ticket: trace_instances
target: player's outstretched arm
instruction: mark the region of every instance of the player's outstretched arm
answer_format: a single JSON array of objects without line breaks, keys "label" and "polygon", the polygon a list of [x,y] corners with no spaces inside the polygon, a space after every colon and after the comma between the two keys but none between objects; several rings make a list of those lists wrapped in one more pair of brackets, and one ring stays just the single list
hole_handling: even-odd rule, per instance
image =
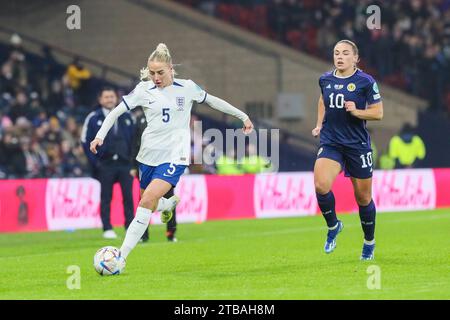
[{"label": "player's outstretched arm", "polygon": [[91,141],[90,146],[90,151],[96,154],[97,152],[96,147],[102,145],[105,138],[108,132],[118,118],[119,117],[128,110],[124,102],[122,102],[110,112],[105,119],[95,138]]},{"label": "player's outstretched arm", "polygon": [[383,106],[382,101],[370,105],[364,110],[356,109],[356,104],[352,101],[346,101],[344,105],[347,112],[350,112],[352,116],[356,117],[362,120],[381,120],[383,117]]},{"label": "player's outstretched arm", "polygon": [[226,113],[235,117],[243,121],[244,124],[243,128],[243,132],[246,134],[250,133],[254,128],[253,124],[249,118],[247,114],[238,109],[227,102],[219,98],[212,95],[208,94],[205,101],[208,105],[217,110]]},{"label": "player's outstretched arm", "polygon": [[312,133],[313,137],[317,137],[320,133],[322,126],[323,121],[325,113],[325,106],[324,104],[322,95],[320,95],[318,103],[318,116],[316,126],[312,131]]}]

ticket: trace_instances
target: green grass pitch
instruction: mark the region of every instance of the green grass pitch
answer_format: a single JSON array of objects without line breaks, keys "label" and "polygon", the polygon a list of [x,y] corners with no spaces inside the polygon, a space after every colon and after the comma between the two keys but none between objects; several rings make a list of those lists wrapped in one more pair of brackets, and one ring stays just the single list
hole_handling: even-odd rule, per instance
[{"label": "green grass pitch", "polygon": [[[179,226],[178,243],[167,243],[164,234],[164,226],[151,226],[151,242],[138,245],[128,258],[125,274],[105,278],[97,274],[92,265],[93,256],[97,249],[107,245],[120,246],[124,232],[119,228],[120,239],[109,241],[101,239],[101,230],[80,230],[73,232],[54,232],[0,235],[0,299],[225,299],[427,299],[450,299],[450,210],[427,211],[378,214],[376,231],[377,247],[374,261],[359,261],[362,245],[362,232],[357,214],[339,216],[346,226],[338,238],[338,244],[334,253],[327,255],[322,251],[326,233],[325,222],[321,216],[294,218],[216,221],[199,224],[183,224]],[[70,265],[80,266],[80,289],[68,289],[66,283],[71,274],[66,272]],[[368,279],[375,276],[371,271],[374,264],[379,271],[379,288],[368,289]]]}]

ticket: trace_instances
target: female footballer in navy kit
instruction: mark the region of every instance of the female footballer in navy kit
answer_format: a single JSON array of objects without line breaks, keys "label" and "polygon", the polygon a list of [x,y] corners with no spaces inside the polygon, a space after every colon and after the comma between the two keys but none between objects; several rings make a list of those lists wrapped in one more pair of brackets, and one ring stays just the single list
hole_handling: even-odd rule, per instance
[{"label": "female footballer in navy kit", "polygon": [[319,207],[327,223],[328,231],[324,249],[326,253],[331,253],[336,247],[336,238],[343,228],[343,223],[337,219],[335,208],[335,199],[331,188],[334,181],[340,172],[345,169],[345,175],[351,177],[356,200],[359,206],[359,213],[364,236],[364,241],[361,260],[370,260],[374,259],[375,240],[374,236],[376,208],[372,198],[372,153],[370,137],[366,127],[366,120],[381,120],[383,116],[383,106],[376,81],[369,75],[357,68],[358,56],[358,48],[354,43],[348,40],[341,40],[334,46],[334,63],[335,69],[322,75],[319,80],[321,94],[318,104],[318,113],[317,126],[311,131],[314,137],[320,136],[320,145],[314,168],[314,174],[315,188]]}]

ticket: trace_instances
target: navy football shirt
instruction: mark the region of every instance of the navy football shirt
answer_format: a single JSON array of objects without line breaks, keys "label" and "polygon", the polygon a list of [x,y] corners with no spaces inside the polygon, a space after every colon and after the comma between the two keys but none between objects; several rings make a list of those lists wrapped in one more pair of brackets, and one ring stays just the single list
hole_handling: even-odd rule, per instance
[{"label": "navy football shirt", "polygon": [[366,128],[366,120],[358,119],[347,112],[344,106],[344,101],[353,101],[358,109],[365,109],[369,105],[379,102],[381,98],[376,81],[369,75],[358,69],[351,75],[346,77],[339,77],[335,75],[335,71],[327,72],[320,77],[319,82],[325,107],[325,114],[320,133],[320,144],[338,144],[357,147],[364,146],[370,147],[370,139],[369,134]]}]

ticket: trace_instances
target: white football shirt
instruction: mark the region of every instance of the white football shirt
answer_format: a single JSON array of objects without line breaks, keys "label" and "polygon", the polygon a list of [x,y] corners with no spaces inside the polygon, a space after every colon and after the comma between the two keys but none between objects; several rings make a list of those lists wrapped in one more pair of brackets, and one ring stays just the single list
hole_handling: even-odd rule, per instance
[{"label": "white football shirt", "polygon": [[190,161],[190,125],[191,111],[193,102],[203,103],[206,99],[207,93],[191,80],[178,79],[174,79],[173,84],[164,88],[159,88],[151,81],[143,81],[138,84],[132,92],[123,97],[123,101],[129,110],[138,106],[142,107],[146,117],[147,125],[141,137],[141,146],[138,154],[136,158],[139,162],[151,166],[155,166],[166,163],[189,165]]}]

